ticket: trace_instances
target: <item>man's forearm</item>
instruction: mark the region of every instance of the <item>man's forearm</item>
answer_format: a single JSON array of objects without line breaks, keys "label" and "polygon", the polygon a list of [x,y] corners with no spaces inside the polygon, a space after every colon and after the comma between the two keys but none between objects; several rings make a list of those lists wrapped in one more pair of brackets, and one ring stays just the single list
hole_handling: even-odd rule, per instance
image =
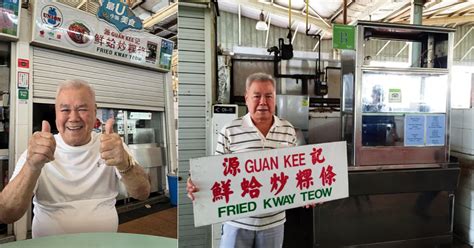
[{"label": "man's forearm", "polygon": [[146,200],[150,193],[150,184],[147,175],[141,166],[135,165],[130,170],[125,173],[121,173],[123,183],[125,184],[127,191],[131,197],[140,200]]},{"label": "man's forearm", "polygon": [[31,203],[31,199],[33,195],[33,191],[42,170],[34,170],[27,164],[25,164],[20,172],[4,189],[0,194],[0,222],[7,223],[12,223],[16,221],[22,217],[27,210]]}]

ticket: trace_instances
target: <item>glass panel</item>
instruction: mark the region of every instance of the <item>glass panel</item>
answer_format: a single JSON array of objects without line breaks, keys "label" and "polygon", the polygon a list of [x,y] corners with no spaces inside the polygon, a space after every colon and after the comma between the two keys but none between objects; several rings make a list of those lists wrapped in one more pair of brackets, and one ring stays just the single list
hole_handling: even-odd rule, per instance
[{"label": "glass panel", "polygon": [[446,96],[448,80],[448,75],[430,74],[407,74],[403,75],[393,73],[373,72],[364,71],[362,77],[362,113],[391,113],[395,112],[402,113],[427,112],[446,113]]},{"label": "glass panel", "polygon": [[448,33],[437,32],[433,32],[425,30],[396,27],[391,28],[383,27],[366,27],[364,30],[363,52],[364,56],[364,65],[370,65],[374,66],[378,62],[384,62],[379,65],[383,67],[402,68],[408,67],[417,68],[447,68],[447,56],[449,44],[448,43]]},{"label": "glass panel", "polygon": [[94,129],[98,132],[101,132],[108,118],[114,117],[115,119],[114,130],[124,139],[127,144],[156,144],[163,147],[165,144],[163,125],[163,113],[157,112],[111,109],[97,109],[97,123]]},{"label": "glass panel", "polygon": [[404,116],[384,115],[373,115],[369,116],[362,116],[362,146],[403,146],[404,123]]},{"label": "glass panel", "polygon": [[345,112],[352,112],[353,110],[353,106],[354,86],[354,79],[353,81],[354,76],[352,73],[348,73],[343,75],[343,109],[341,109]]},{"label": "glass panel", "polygon": [[128,111],[127,123],[128,123],[129,144],[141,144],[156,143],[160,146],[164,146],[164,136],[163,138],[164,131],[162,128],[162,113],[158,112],[150,112],[132,111]]}]

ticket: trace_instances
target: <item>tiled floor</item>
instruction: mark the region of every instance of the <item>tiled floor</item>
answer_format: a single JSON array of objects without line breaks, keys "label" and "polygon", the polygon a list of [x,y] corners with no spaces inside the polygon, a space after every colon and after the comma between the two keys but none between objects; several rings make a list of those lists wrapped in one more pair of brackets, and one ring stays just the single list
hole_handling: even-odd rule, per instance
[{"label": "tiled floor", "polygon": [[119,225],[118,232],[132,233],[161,236],[172,238],[177,238],[177,209],[178,208],[174,207],[136,219]]}]

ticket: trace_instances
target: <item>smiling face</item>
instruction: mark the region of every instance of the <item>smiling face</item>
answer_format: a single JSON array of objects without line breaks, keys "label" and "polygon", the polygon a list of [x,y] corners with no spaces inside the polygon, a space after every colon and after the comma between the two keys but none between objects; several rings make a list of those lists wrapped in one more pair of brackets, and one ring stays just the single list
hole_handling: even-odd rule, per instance
[{"label": "smiling face", "polygon": [[250,85],[246,92],[245,98],[246,102],[252,121],[256,124],[271,124],[273,121],[273,117],[275,110],[275,99],[276,95],[274,85],[269,81],[253,81]]},{"label": "smiling face", "polygon": [[71,87],[62,90],[57,97],[55,106],[56,118],[56,125],[61,136],[65,142],[67,144],[71,146],[79,146],[87,144],[91,138],[91,133],[96,117],[96,107],[95,102],[91,93],[86,87],[75,88]]}]

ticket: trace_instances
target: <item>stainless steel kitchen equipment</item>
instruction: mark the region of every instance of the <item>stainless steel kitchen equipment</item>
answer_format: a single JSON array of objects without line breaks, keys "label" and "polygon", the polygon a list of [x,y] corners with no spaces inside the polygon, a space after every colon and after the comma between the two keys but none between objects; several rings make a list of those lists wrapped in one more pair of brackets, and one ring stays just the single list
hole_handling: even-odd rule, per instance
[{"label": "stainless steel kitchen equipment", "polygon": [[[454,191],[458,185],[459,165],[449,157],[449,95],[450,75],[452,63],[454,29],[439,27],[359,21],[355,28],[356,50],[342,50],[341,55],[342,72],[341,135],[348,145],[349,173],[349,198],[326,203],[314,210],[313,234],[315,247],[433,247],[452,244]],[[385,62],[382,67],[371,62],[376,56],[374,47],[386,42],[408,44],[417,43],[422,45],[414,57],[402,63],[393,63]]]}]

